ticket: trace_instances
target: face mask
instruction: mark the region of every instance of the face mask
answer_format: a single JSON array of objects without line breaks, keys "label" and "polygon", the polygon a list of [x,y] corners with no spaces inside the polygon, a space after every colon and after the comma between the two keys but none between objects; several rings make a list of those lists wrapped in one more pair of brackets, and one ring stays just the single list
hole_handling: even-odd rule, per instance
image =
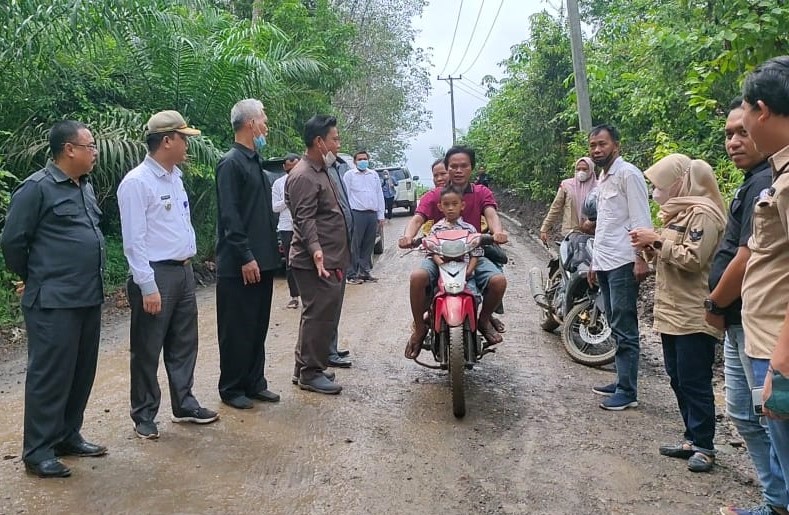
[{"label": "face mask", "polygon": [[357,169],[361,171],[367,170],[370,163],[366,160],[359,160],[357,164]]},{"label": "face mask", "polygon": [[576,174],[576,178],[581,182],[586,182],[590,177],[590,175],[588,171],[578,171]]},{"label": "face mask", "polygon": [[[327,168],[331,167],[335,162],[336,162],[337,158],[332,152],[328,151],[327,150],[327,154],[323,155],[323,160],[326,167]],[[323,145],[325,150],[326,149],[325,145]]]},{"label": "face mask", "polygon": [[259,153],[263,151],[267,144],[265,136],[261,134],[262,135],[254,136],[253,141],[256,151]]},{"label": "face mask", "polygon": [[594,164],[599,167],[604,168],[608,167],[614,160],[614,156],[613,151],[611,154],[603,158],[593,159]]},{"label": "face mask", "polygon": [[668,201],[670,196],[668,191],[656,187],[653,188],[652,196],[653,200],[659,205],[664,205]]}]

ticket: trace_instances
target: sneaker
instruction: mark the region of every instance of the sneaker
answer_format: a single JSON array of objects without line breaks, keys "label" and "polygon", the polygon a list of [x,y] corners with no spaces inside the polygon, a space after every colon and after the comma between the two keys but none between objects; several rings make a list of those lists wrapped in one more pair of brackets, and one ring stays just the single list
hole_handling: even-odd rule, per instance
[{"label": "sneaker", "polygon": [[780,515],[778,511],[774,510],[770,505],[765,504],[748,508],[726,507],[720,508],[721,515]]},{"label": "sneaker", "polygon": [[178,423],[188,422],[198,424],[208,424],[218,420],[219,416],[218,413],[203,407],[199,407],[192,411],[181,414],[180,416],[173,414],[172,421]]},{"label": "sneaker", "polygon": [[347,281],[348,284],[357,285],[363,284],[364,281],[358,278],[354,277],[352,278],[348,278]]},{"label": "sneaker", "polygon": [[612,383],[607,385],[601,386],[593,386],[592,391],[596,394],[604,396],[613,396],[616,392],[616,383]]},{"label": "sneaker", "polygon": [[144,421],[136,424],[134,428],[135,433],[138,438],[145,439],[155,439],[159,438],[159,433],[157,427],[155,423],[151,421]]},{"label": "sneaker", "polygon": [[603,409],[611,411],[622,411],[629,408],[634,408],[638,406],[638,401],[630,399],[623,394],[614,394],[603,401],[599,406]]},{"label": "sneaker", "polygon": [[364,282],[370,282],[374,283],[378,282],[378,278],[368,274],[369,275],[362,276],[361,279]]},{"label": "sneaker", "polygon": [[[324,370],[323,373],[324,376],[331,381],[334,381],[336,376],[335,372],[328,370]],[[298,385],[299,379],[298,375],[293,375],[291,380],[293,385]]]}]

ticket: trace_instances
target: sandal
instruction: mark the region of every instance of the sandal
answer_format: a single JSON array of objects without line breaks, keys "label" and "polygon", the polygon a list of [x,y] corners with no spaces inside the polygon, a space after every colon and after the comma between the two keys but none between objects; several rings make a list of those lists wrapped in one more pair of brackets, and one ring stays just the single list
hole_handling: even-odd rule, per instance
[{"label": "sandal", "polygon": [[491,324],[498,333],[504,333],[506,332],[506,328],[504,323],[500,320],[492,316],[491,316],[490,320]]},{"label": "sandal", "polygon": [[482,335],[485,339],[484,348],[485,348],[501,343],[503,340],[502,336],[498,333],[490,321],[484,324],[482,323],[479,324],[478,330]]},{"label": "sandal", "polygon": [[297,309],[299,306],[299,300],[296,298],[292,298],[288,303],[286,306],[289,309]]},{"label": "sandal", "polygon": [[664,456],[683,459],[690,459],[695,453],[692,442],[685,441],[677,445],[664,445],[659,448],[659,453]]},{"label": "sandal", "polygon": [[415,327],[408,341],[405,351],[405,357],[408,359],[416,359],[419,355],[421,351],[423,342],[428,332],[428,328],[424,325],[420,325],[421,329]]},{"label": "sandal", "polygon": [[715,462],[715,456],[700,452],[696,452],[688,459],[688,469],[693,472],[708,472],[712,470]]}]

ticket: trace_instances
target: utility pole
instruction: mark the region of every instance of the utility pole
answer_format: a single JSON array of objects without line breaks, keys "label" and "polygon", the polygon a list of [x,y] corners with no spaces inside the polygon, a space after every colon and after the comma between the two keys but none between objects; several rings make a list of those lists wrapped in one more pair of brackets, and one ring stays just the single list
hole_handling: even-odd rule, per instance
[{"label": "utility pole", "polygon": [[591,109],[586,72],[586,64],[584,52],[578,4],[577,0],[567,0],[568,21],[570,30],[571,46],[579,120],[580,130],[585,133],[588,133],[592,127]]},{"label": "utility pole", "polygon": [[439,77],[438,75],[437,80],[448,81],[450,86],[451,111],[452,129],[452,142],[454,146],[456,142],[456,127],[455,118],[454,95],[454,80],[462,80],[462,75],[456,77],[452,77],[451,75],[444,78]]}]

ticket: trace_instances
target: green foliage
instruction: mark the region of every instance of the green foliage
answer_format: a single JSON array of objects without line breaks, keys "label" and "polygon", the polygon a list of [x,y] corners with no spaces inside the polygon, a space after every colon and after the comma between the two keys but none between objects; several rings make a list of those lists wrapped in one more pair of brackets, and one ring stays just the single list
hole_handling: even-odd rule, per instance
[{"label": "green foliage", "polygon": [[[650,0],[581,0],[583,20],[592,28],[592,37],[584,43],[594,123],[613,123],[622,133],[622,156],[644,169],[668,153],[679,152],[707,161],[716,168],[722,192],[729,199],[742,177],[725,155],[723,131],[725,108],[738,91],[743,74],[767,58],[789,52],[789,40],[783,27],[789,19],[789,7],[782,0],[734,0],[727,2],[676,0],[657,2]],[[491,100],[472,122],[467,141],[478,148],[480,158],[498,183],[538,199],[549,200],[559,179],[570,173],[571,162],[586,154],[586,138],[578,129],[568,34],[563,17],[545,12],[532,16],[529,39],[514,47],[510,59],[504,62],[506,76],[497,84],[489,80]]]},{"label": "green foliage", "polygon": [[[391,125],[410,131],[421,123],[406,124],[424,114],[421,106],[427,92],[413,87],[425,78],[424,56],[412,46],[411,16],[422,10],[422,0],[401,1],[377,0],[368,3],[369,19],[379,22],[391,16],[381,43],[365,53],[358,49],[359,42],[374,39],[360,36],[366,17],[355,12],[341,0],[115,0],[111,2],[46,0],[11,0],[0,3],[0,158],[0,213],[5,214],[10,192],[17,182],[46,164],[49,126],[62,119],[77,119],[90,126],[100,151],[91,179],[104,215],[102,227],[108,242],[107,283],[111,286],[122,284],[127,272],[119,237],[119,218],[115,193],[121,178],[144,158],[143,127],[152,113],[165,109],[177,109],[204,134],[189,141],[189,160],[183,166],[198,243],[198,260],[214,256],[216,208],[213,171],[217,160],[234,139],[228,118],[234,102],[251,96],[263,100],[270,122],[267,151],[272,157],[303,148],[301,133],[304,122],[317,112],[336,113],[347,123],[343,135],[354,144],[363,140],[380,147],[382,155],[402,156],[403,144],[387,145],[385,141],[397,141]],[[364,76],[370,62],[385,62],[401,83],[390,88],[390,78],[377,77],[370,83],[394,99],[385,110],[365,119],[362,125],[376,138],[361,136],[339,100],[339,93],[352,79]],[[0,271],[0,325],[16,317],[16,296],[8,291],[8,274]]]}]

